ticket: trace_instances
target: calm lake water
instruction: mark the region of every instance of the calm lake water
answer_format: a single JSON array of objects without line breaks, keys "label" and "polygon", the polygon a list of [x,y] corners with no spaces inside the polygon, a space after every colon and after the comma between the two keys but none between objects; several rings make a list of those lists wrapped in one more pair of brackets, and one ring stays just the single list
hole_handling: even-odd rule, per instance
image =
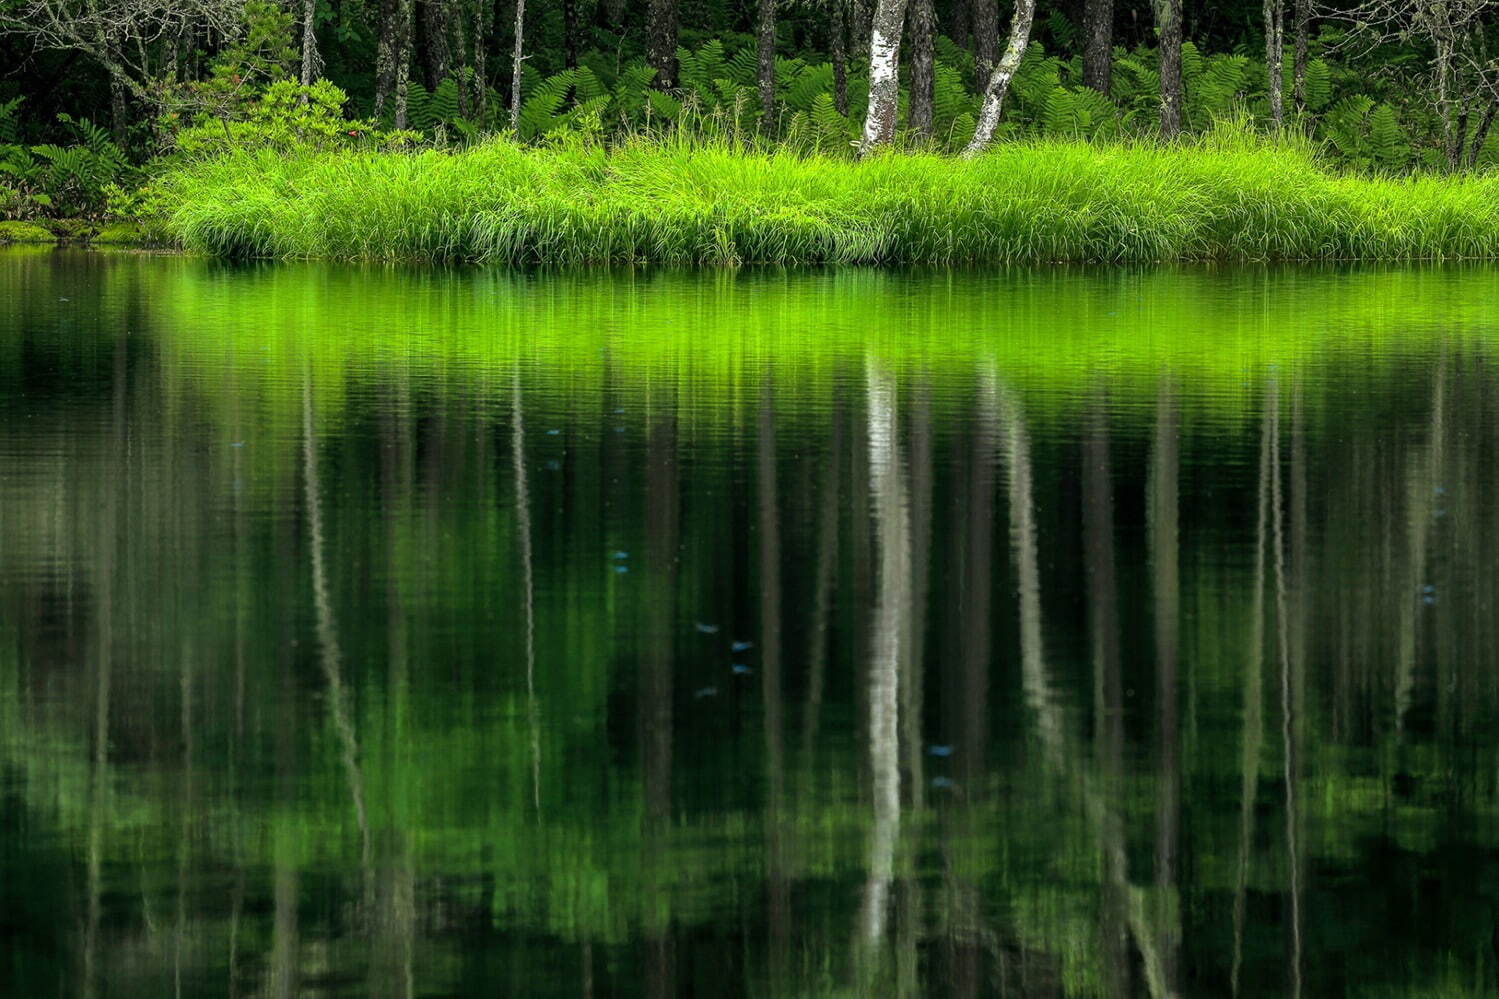
[{"label": "calm lake water", "polygon": [[1244,269],[979,273],[865,271],[530,274],[285,265],[236,268],[178,257],[8,251],[0,264],[0,989],[15,996],[1229,996],[1460,996],[1494,991],[1499,858],[1499,270]]}]

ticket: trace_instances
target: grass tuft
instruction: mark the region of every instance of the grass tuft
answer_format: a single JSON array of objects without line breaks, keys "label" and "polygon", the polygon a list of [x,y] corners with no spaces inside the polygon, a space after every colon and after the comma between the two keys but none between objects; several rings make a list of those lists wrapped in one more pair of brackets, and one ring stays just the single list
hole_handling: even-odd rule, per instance
[{"label": "grass tuft", "polygon": [[458,152],[237,153],[176,167],[157,181],[164,228],[187,248],[225,257],[467,261],[519,265],[643,261],[667,264],[964,263],[1467,259],[1499,257],[1499,173],[1454,177],[1375,178],[1330,171],[1304,142],[1267,143],[1250,135],[1229,131],[1171,146],[1044,140],[1006,144],[970,161],[924,153],[892,153],[859,161],[676,140],[637,140],[612,149],[572,144],[531,147],[496,138]]}]

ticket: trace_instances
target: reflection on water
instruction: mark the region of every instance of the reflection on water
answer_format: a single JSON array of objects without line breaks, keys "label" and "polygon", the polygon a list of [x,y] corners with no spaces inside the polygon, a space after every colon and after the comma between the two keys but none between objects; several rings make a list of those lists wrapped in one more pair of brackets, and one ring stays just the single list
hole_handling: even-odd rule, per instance
[{"label": "reflection on water", "polygon": [[1493,270],[938,274],[507,275],[296,267],[228,269],[186,259],[44,253],[0,255],[0,984],[14,995],[1467,995],[1493,992],[1499,870],[1498,381],[1490,367],[1499,326]]}]

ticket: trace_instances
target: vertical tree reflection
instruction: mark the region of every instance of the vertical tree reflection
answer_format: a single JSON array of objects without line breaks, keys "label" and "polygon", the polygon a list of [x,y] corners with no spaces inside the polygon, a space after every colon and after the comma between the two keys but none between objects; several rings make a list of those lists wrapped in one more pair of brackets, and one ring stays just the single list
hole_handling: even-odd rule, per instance
[{"label": "vertical tree reflection", "polygon": [[302,382],[302,423],[303,478],[308,525],[308,538],[311,549],[312,579],[321,666],[327,688],[329,712],[342,752],[342,759],[361,842],[360,851],[364,904],[367,911],[371,892],[371,845],[358,744],[342,678],[342,659],[325,561],[321,495],[318,472],[318,451],[309,374],[304,372]]},{"label": "vertical tree reflection", "polygon": [[1157,781],[1154,919],[1161,955],[1159,990],[1163,995],[1177,993],[1177,950],[1181,939],[1177,879],[1180,792],[1179,733],[1178,719],[1179,571],[1178,559],[1179,425],[1175,395],[1169,382],[1163,381],[1158,393],[1155,438],[1152,445],[1148,478],[1148,528],[1155,632],[1158,766]]},{"label": "vertical tree reflection", "polygon": [[644,591],[643,654],[640,672],[638,732],[645,799],[642,836],[641,885],[647,915],[643,933],[644,992],[653,998],[676,995],[674,967],[669,928],[658,913],[665,913],[662,879],[671,820],[673,715],[672,693],[679,536],[679,481],[676,402],[669,390],[655,391],[646,399],[648,424],[646,445],[645,520],[647,578]]},{"label": "vertical tree reflection", "polygon": [[1120,804],[1123,749],[1123,697],[1119,644],[1109,432],[1101,401],[1096,401],[1088,416],[1082,450],[1083,526],[1088,602],[1089,637],[1093,666],[1094,750],[1100,781],[1099,841],[1102,871],[1100,918],[1100,955],[1105,987],[1110,995],[1126,995],[1130,987],[1126,932],[1128,912],[1127,869]]},{"label": "vertical tree reflection", "polygon": [[1257,478],[1257,505],[1250,618],[1250,641],[1245,660],[1242,702],[1243,718],[1240,768],[1241,780],[1239,838],[1233,913],[1233,950],[1230,971],[1230,987],[1234,995],[1239,995],[1246,926],[1246,897],[1254,828],[1254,808],[1258,784],[1259,762],[1263,739],[1263,676],[1267,534],[1271,496],[1271,482],[1278,425],[1278,395],[1273,381],[1267,385],[1262,419]]},{"label": "vertical tree reflection", "polygon": [[877,955],[886,930],[888,899],[901,817],[898,726],[900,662],[909,623],[911,586],[909,509],[899,449],[894,379],[871,360],[866,363],[868,422],[869,485],[873,500],[879,570],[866,683],[867,738],[872,791],[872,821],[868,848],[867,875],[859,917],[860,964],[866,975],[874,974]]},{"label": "vertical tree reflection", "polygon": [[757,521],[759,574],[761,674],[768,800],[764,818],[767,847],[767,919],[770,931],[770,978],[777,988],[784,978],[789,937],[790,904],[785,842],[784,795],[783,720],[781,666],[781,550],[778,502],[776,437],[774,399],[768,376],[761,385],[757,426]]}]

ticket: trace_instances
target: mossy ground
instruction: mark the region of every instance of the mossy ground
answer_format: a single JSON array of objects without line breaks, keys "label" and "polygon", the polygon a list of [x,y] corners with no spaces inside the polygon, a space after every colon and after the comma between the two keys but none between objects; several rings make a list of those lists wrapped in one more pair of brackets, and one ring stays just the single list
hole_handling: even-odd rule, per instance
[{"label": "mossy ground", "polygon": [[19,221],[0,221],[0,244],[13,243],[54,243],[58,241],[56,236],[46,228],[35,223]]}]

